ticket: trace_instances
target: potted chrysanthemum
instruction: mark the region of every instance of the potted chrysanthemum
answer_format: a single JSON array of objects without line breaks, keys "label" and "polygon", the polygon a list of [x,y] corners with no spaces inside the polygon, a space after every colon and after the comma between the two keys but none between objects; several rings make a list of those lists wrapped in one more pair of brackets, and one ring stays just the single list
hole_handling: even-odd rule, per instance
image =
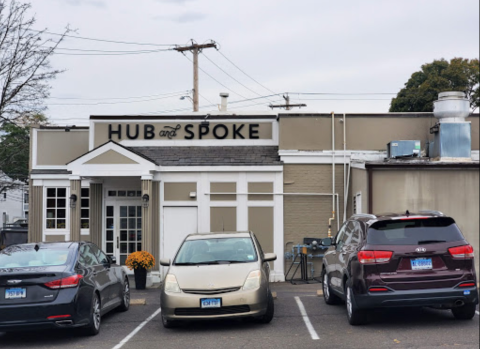
[{"label": "potted chrysanthemum", "polygon": [[145,289],[146,285],[147,274],[147,270],[151,268],[155,265],[155,259],[152,254],[146,251],[138,251],[129,255],[125,263],[125,264],[130,270],[134,270],[135,281],[135,285],[136,289],[140,290]]}]

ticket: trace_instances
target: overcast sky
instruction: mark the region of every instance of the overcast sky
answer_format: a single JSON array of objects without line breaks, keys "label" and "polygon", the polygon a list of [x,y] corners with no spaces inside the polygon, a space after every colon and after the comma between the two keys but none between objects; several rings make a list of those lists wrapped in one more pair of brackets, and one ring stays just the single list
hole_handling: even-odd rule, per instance
[{"label": "overcast sky", "polygon": [[[218,43],[221,53],[245,72],[240,71],[214,49],[206,49],[200,57],[200,66],[210,77],[200,70],[200,111],[215,110],[221,92],[229,92],[231,102],[290,91],[291,102],[308,104],[306,109],[321,112],[387,112],[392,98],[403,86],[413,72],[419,70],[421,65],[441,58],[450,59],[454,57],[479,58],[479,0],[352,0],[336,1],[314,0],[32,0],[32,13],[37,17],[36,29],[48,28],[49,32],[60,33],[68,25],[77,31],[74,35],[90,38],[139,43],[186,45],[193,39],[199,44],[212,40]],[[161,114],[171,111],[178,113],[191,110],[191,101],[179,98],[192,89],[193,72],[190,53],[184,55],[175,51],[162,51],[145,54],[97,55],[55,55],[50,62],[55,68],[67,70],[53,82],[47,115],[58,124],[87,125],[89,115]],[[118,51],[157,50],[173,47],[119,44],[69,38],[60,46],[66,49]],[[269,110],[268,103],[281,103],[281,96],[230,104],[231,111],[250,110]],[[91,51],[58,50],[59,53],[96,53]],[[328,93],[320,95],[308,95],[299,93]],[[207,59],[224,69],[224,73]],[[380,93],[366,96],[360,93]]]}]

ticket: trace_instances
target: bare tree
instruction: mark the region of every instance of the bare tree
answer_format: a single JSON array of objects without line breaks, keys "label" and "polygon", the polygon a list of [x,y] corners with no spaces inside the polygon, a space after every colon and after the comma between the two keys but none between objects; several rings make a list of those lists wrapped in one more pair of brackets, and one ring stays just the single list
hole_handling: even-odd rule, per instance
[{"label": "bare tree", "polygon": [[64,34],[55,39],[41,39],[45,34],[45,30],[37,30],[33,27],[35,23],[35,17],[29,16],[28,12],[31,6],[29,3],[21,3],[16,0],[0,0],[0,124],[7,122],[17,123],[24,116],[41,113],[45,108],[43,101],[49,97],[50,86],[49,82],[57,76],[63,70],[52,69],[49,63],[49,58],[53,55],[55,50],[70,30],[66,28]]}]

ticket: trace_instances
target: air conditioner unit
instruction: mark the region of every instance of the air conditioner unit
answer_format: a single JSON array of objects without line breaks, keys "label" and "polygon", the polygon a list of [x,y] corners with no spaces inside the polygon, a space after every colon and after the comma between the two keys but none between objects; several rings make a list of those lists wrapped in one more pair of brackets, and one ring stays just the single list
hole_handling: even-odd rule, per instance
[{"label": "air conditioner unit", "polygon": [[396,140],[388,143],[387,146],[387,158],[413,157],[419,157],[421,150],[421,142],[418,140]]}]

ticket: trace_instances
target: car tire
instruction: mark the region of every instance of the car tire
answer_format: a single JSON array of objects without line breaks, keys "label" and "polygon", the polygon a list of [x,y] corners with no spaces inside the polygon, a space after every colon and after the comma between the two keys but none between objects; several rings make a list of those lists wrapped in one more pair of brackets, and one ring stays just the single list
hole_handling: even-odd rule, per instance
[{"label": "car tire", "polygon": [[267,301],[267,309],[265,314],[256,320],[260,323],[266,324],[270,323],[273,319],[274,315],[274,300],[272,295],[270,291],[268,292]]},{"label": "car tire", "polygon": [[130,295],[130,290],[129,283],[128,279],[125,279],[125,281],[122,294],[122,302],[118,308],[119,311],[124,312],[129,310],[131,296]]},{"label": "car tire", "polygon": [[362,310],[357,307],[353,293],[352,285],[348,280],[345,287],[345,301],[347,313],[347,317],[350,325],[355,326],[366,324],[368,319],[366,310]]},{"label": "car tire", "polygon": [[101,318],[101,306],[99,297],[97,293],[94,293],[94,294],[92,298],[92,303],[90,312],[89,323],[86,327],[82,328],[84,334],[87,335],[92,336],[96,335],[100,332]]},{"label": "car tire", "polygon": [[174,321],[166,319],[163,314],[161,316],[162,324],[164,328],[169,329],[177,327],[178,323]]},{"label": "car tire", "polygon": [[340,298],[332,292],[331,288],[330,288],[328,275],[325,270],[324,270],[322,274],[322,283],[324,300],[326,304],[331,305],[339,304],[340,302]]},{"label": "car tire", "polygon": [[471,320],[475,316],[476,310],[476,305],[472,303],[468,303],[460,307],[452,308],[452,312],[455,318],[459,320]]}]

